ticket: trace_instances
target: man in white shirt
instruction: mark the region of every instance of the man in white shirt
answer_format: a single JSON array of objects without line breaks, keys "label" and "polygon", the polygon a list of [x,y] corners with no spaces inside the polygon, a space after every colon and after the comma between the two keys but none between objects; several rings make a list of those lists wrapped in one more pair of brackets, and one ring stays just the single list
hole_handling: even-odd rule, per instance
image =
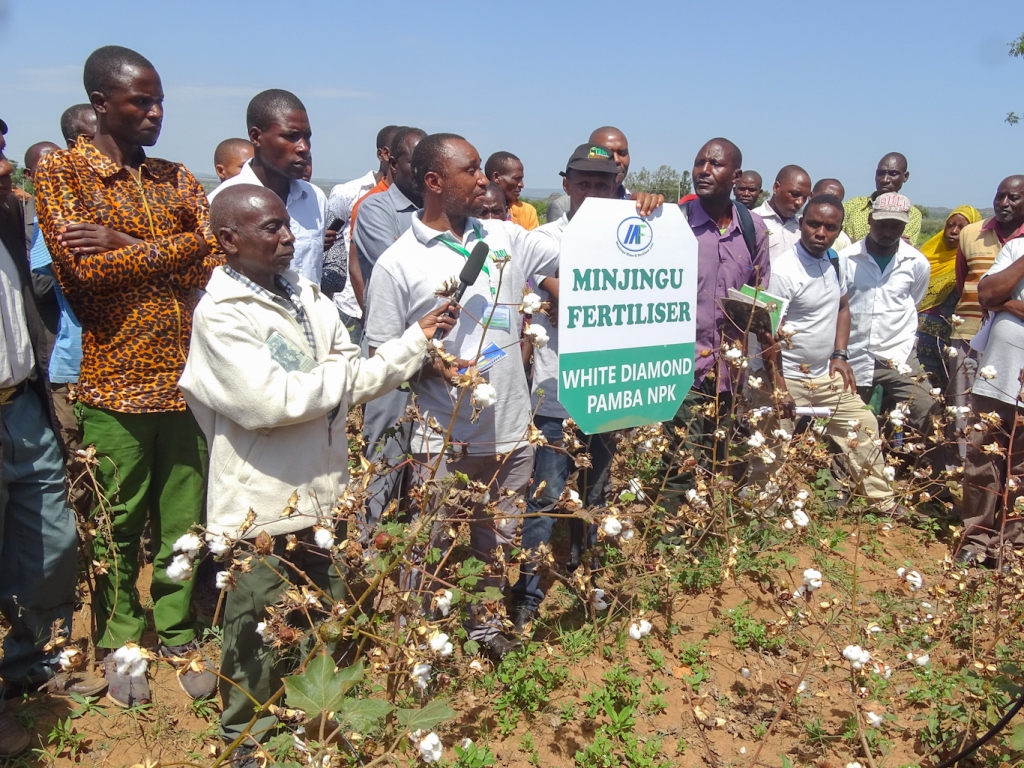
[{"label": "man in white shirt", "polygon": [[[878,421],[857,394],[854,373],[846,359],[851,319],[845,276],[827,253],[842,227],[844,212],[841,200],[828,194],[812,197],[800,221],[800,241],[774,260],[767,292],[789,302],[785,322],[795,329],[788,345],[777,349],[767,363],[769,372],[748,379],[746,394],[752,410],[763,408],[770,414],[762,421],[751,421],[767,441],[763,448],[751,458],[752,481],[763,482],[767,475],[765,452],[778,452],[785,437],[792,434],[796,406],[828,409],[831,415],[823,421],[824,432],[848,457],[855,490],[884,514],[897,512],[893,492],[885,478],[882,452],[871,442],[878,433]],[[786,418],[781,425],[776,414],[776,404]]]},{"label": "man in white shirt", "polygon": [[[412,227],[380,257],[367,291],[366,337],[370,352],[405,332],[411,318],[420,317],[437,303],[437,291],[447,284],[455,284],[476,242],[485,241],[490,249],[481,273],[462,298],[460,320],[443,345],[458,358],[485,364],[479,353],[489,350],[496,361],[480,375],[474,367],[467,372],[480,376],[489,387],[477,383],[473,389],[451,386],[455,370],[426,366],[410,383],[418,404],[420,419],[412,424],[413,483],[419,485],[461,471],[488,489],[463,505],[423,493],[419,514],[435,514],[429,549],[439,548],[444,558],[453,544],[448,532],[455,520],[469,517],[472,554],[490,566],[480,586],[503,587],[508,559],[519,522],[517,500],[525,494],[533,468],[533,449],[526,439],[530,421],[530,395],[518,347],[521,325],[517,310],[529,277],[556,274],[558,246],[547,234],[528,231],[510,222],[472,219],[471,212],[488,184],[476,149],[459,135],[437,133],[421,140],[412,158],[413,179],[423,195],[424,209],[412,217]],[[465,624],[470,638],[482,643],[493,656],[500,656],[520,643],[502,633],[502,618],[479,602]],[[460,458],[446,461],[456,444]],[[427,577],[425,589],[439,588]],[[478,321],[489,318],[486,328]],[[498,494],[505,487],[511,494]]]},{"label": "man in white shirt", "polygon": [[760,215],[766,225],[769,242],[769,257],[773,262],[776,257],[792,248],[800,239],[800,229],[798,214],[811,192],[811,179],[805,170],[796,165],[787,165],[779,171],[773,186],[771,197],[751,212]]},{"label": "man in white shirt", "polygon": [[379,131],[376,138],[376,153],[379,163],[378,170],[367,172],[364,176],[335,186],[328,197],[328,215],[329,223],[339,218],[343,223],[340,236],[326,253],[323,279],[321,285],[323,291],[334,294],[334,301],[339,308],[354,343],[360,343],[362,311],[357,301],[351,282],[348,278],[348,264],[352,230],[351,214],[355,203],[373,188],[387,175],[390,157],[390,143],[399,126],[387,125]]},{"label": "man in white shirt", "polygon": [[284,201],[290,217],[290,227],[296,239],[292,269],[319,286],[323,273],[325,235],[328,223],[327,198],[321,189],[302,179],[311,161],[310,149],[312,133],[305,107],[295,95],[287,91],[272,89],[257,94],[249,103],[246,116],[249,137],[254,149],[254,156],[237,175],[224,181],[207,196],[211,203],[222,190],[238,184],[252,184],[269,188]]},{"label": "man in white shirt", "polygon": [[[964,525],[964,540],[955,558],[958,563],[970,565],[982,562],[991,567],[1008,568],[1002,562],[1003,547],[1007,545],[1019,550],[1024,544],[1024,531],[1016,504],[1022,490],[1018,483],[1008,484],[1009,477],[1019,478],[1024,472],[1024,431],[1018,421],[1024,414],[1021,374],[1024,363],[1024,237],[1006,242],[991,267],[978,282],[978,303],[993,316],[988,340],[980,359],[977,377],[972,389],[971,404],[977,428],[969,429],[963,485],[963,499],[959,509]],[[1007,495],[1004,507],[1004,490]]]},{"label": "man in white shirt", "polygon": [[855,376],[859,393],[865,402],[871,402],[876,386],[882,392],[879,413],[888,413],[897,403],[906,405],[907,411],[901,419],[911,426],[922,439],[933,432],[931,415],[940,413],[941,407],[925,387],[912,378],[922,373],[914,351],[918,324],[916,307],[925,294],[930,279],[930,266],[926,257],[902,238],[911,207],[909,200],[898,192],[879,195],[873,202],[867,237],[840,252],[840,268],[848,285],[851,322],[849,341],[849,360]]}]

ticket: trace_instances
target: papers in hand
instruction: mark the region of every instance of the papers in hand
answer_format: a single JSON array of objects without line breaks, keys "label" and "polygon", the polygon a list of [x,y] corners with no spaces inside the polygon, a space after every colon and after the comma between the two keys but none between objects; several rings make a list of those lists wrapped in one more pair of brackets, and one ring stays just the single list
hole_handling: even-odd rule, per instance
[{"label": "papers in hand", "polygon": [[278,331],[275,331],[265,340],[273,360],[283,367],[286,371],[291,372],[296,370],[308,373],[317,368],[317,362],[296,345],[281,335]]},{"label": "papers in hand", "polygon": [[789,301],[744,284],[739,291],[729,287],[727,297],[723,299],[723,311],[740,331],[749,329],[753,334],[768,333],[773,337],[777,335],[788,306]]}]

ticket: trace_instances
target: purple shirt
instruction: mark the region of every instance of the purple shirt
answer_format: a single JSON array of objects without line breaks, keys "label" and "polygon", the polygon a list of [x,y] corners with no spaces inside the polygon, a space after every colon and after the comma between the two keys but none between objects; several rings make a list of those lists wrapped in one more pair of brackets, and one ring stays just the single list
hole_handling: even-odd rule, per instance
[{"label": "purple shirt", "polygon": [[[728,288],[739,289],[743,284],[767,286],[770,278],[770,261],[766,226],[758,215],[750,214],[754,225],[756,252],[752,258],[745,243],[734,204],[731,223],[723,235],[715,222],[710,218],[698,200],[688,204],[690,225],[698,241],[697,321],[694,378],[694,387],[699,387],[712,368],[721,347],[723,329],[729,339],[737,339],[740,334],[730,327],[726,328],[726,320],[719,301],[727,295]],[[719,391],[731,390],[731,376],[724,360],[718,366]]]}]

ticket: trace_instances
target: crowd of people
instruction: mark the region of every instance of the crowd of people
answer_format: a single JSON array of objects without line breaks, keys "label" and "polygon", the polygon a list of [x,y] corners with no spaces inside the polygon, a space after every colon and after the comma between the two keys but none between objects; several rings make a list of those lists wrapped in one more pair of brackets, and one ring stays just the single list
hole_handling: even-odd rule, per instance
[{"label": "crowd of people", "polygon": [[[477,482],[468,549],[487,566],[480,584],[505,591],[509,612],[472,603],[463,620],[469,637],[497,659],[521,643],[545,597],[536,563],[527,558],[511,588],[502,580],[517,537],[526,553],[547,552],[557,507],[578,465],[561,444],[572,436],[591,457],[574,482],[584,505],[606,504],[614,445],[609,435],[566,434],[567,413],[558,400],[558,264],[562,235],[587,198],[631,199],[640,217],[656,215],[664,196],[625,189],[630,157],[627,138],[617,127],[599,127],[570,154],[561,176],[564,195],[549,201],[545,222],[523,198],[524,163],[508,150],[483,158],[465,137],[398,125],[379,130],[374,169],[325,193],[313,183],[309,114],[296,94],[276,89],[254,95],[244,116],[249,136],[221,141],[213,157],[220,185],[208,195],[185,165],[149,157],[163,119],[163,86],[154,65],[133,50],[110,45],[93,52],[83,66],[88,103],[71,106],[59,120],[65,146],[39,141],[25,155],[33,196],[13,196],[10,163],[0,159],[0,264],[2,472],[0,483],[0,610],[8,623],[0,669],[4,700],[26,693],[106,695],[124,708],[152,700],[145,665],[156,654],[171,664],[189,697],[222,695],[221,737],[230,742],[247,729],[255,743],[273,728],[275,716],[254,704],[270,699],[289,666],[260,650],[292,567],[343,606],[353,593],[334,557],[337,539],[369,540],[398,503],[413,519],[431,505],[449,473]],[[896,492],[880,438],[885,424],[919,448],[918,471],[961,480],[964,538],[955,558],[964,566],[998,564],[1000,545],[1024,545],[1011,516],[1024,450],[1017,431],[1024,351],[1024,175],[999,181],[989,219],[967,204],[952,211],[939,234],[920,244],[922,215],[901,191],[910,177],[906,156],[894,151],[878,161],[871,194],[845,199],[845,185],[790,164],[779,170],[769,191],[729,139],[715,137],[695,153],[692,195],[679,202],[698,243],[695,379],[666,435],[675,450],[721,451],[734,403],[762,416],[750,446],[749,488],[770,484],[777,445],[793,435],[798,408],[815,408],[849,475],[849,489],[879,515],[912,522],[917,515]],[[263,541],[259,560],[216,581],[225,593],[220,669],[202,657],[193,607],[194,564],[201,546],[222,557],[240,540]],[[363,438],[373,472],[355,532],[342,530],[331,510],[349,483],[348,409],[363,405]],[[722,299],[746,284],[787,303],[779,336],[748,335],[729,321]],[[69,650],[81,545],[88,549],[99,675]],[[152,621],[159,643],[153,651],[139,647],[148,621],[137,588],[145,536],[152,558]],[[401,578],[424,595],[423,612],[434,616],[446,599],[423,562]],[[0,702],[0,759],[27,749],[29,735]],[[455,304],[444,286],[454,284],[478,243],[487,243],[482,272]],[[694,473],[665,460],[665,498],[694,490]],[[576,568],[595,538],[594,527],[573,520],[569,569]],[[449,553],[453,518],[439,510],[426,548]]]}]

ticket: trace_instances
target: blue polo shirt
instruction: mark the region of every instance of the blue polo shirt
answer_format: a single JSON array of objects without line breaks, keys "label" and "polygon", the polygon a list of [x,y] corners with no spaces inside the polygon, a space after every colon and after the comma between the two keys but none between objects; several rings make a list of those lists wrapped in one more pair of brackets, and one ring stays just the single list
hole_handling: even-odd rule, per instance
[{"label": "blue polo shirt", "polygon": [[[60,311],[59,330],[51,354],[48,367],[48,375],[50,383],[74,383],[78,382],[82,355],[81,326],[67,302],[58,283],[54,288]],[[34,273],[52,276],[52,258],[46,246],[37,222],[35,220],[30,256],[31,268]]]}]

